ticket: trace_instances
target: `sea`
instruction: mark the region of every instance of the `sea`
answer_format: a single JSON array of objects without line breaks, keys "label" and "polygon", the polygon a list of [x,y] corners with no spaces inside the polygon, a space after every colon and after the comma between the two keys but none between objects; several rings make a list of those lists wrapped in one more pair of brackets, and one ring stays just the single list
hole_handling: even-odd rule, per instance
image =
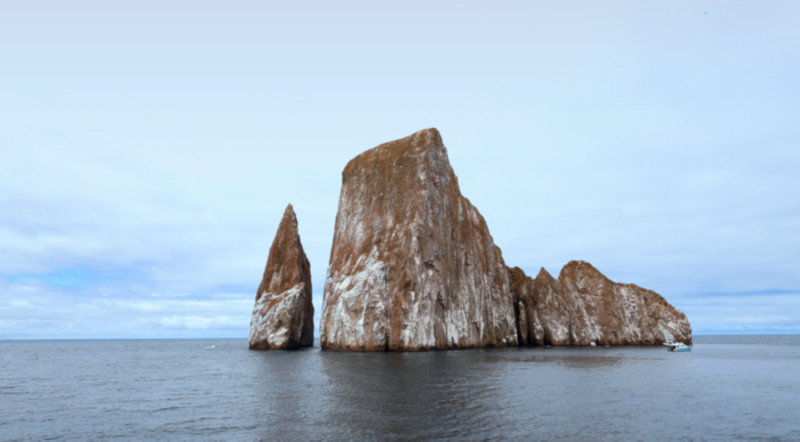
[{"label": "sea", "polygon": [[673,353],[660,346],[483,349],[409,353],[373,353],[322,351],[318,347],[293,351],[249,351],[246,339],[0,341],[0,440],[417,440],[421,439],[486,440],[800,440],[800,335],[764,336],[696,336],[691,353]]}]

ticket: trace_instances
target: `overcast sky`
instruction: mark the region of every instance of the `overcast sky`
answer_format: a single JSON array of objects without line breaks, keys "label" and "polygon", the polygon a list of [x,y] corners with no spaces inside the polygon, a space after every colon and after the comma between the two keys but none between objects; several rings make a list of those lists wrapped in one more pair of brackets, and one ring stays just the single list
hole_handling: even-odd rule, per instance
[{"label": "overcast sky", "polygon": [[430,126],[439,128],[463,192],[483,214],[507,264],[535,275],[542,266],[555,275],[569,259],[586,259],[613,280],[651,288],[687,314],[695,333],[799,333],[800,319],[800,1],[405,1],[401,2],[143,1],[0,1],[0,338],[246,337],[255,294],[275,231],[288,202],[297,212],[301,238],[312,267],[316,314],[319,318],[343,167],[359,152]]}]

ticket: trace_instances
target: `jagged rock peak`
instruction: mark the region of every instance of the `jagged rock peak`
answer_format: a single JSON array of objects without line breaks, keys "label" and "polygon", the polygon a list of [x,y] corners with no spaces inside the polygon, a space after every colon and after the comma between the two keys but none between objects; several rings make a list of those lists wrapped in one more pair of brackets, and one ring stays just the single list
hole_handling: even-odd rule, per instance
[{"label": "jagged rock peak", "polygon": [[262,280],[257,290],[256,299],[251,319],[249,345],[250,349],[266,349],[275,348],[286,349],[313,345],[314,315],[310,269],[310,264],[305,254],[300,240],[296,215],[290,203],[285,211],[270,249]]},{"label": "jagged rock peak", "polygon": [[521,268],[517,267],[513,267],[508,269],[509,275],[509,281],[512,288],[517,287],[524,283],[525,279],[527,276]]},{"label": "jagged rock peak", "polygon": [[542,267],[535,279],[528,277],[521,269],[510,269],[509,273],[517,273],[513,278],[516,282],[511,287],[517,313],[517,323],[520,345],[536,346],[547,345],[576,345],[575,332],[583,325],[582,317],[576,313],[577,301],[573,295],[565,293],[560,283]]},{"label": "jagged rock peak", "polygon": [[599,280],[605,282],[612,283],[609,279],[588,262],[580,260],[571,260],[564,266],[559,274],[559,280],[565,278],[569,278],[577,280]]},{"label": "jagged rock peak", "polygon": [[508,277],[499,249],[495,247],[483,218],[460,192],[456,177],[449,163],[446,150],[437,129],[426,129],[404,138],[386,143],[360,154],[347,164],[342,175],[342,187],[324,295],[319,339],[323,348],[370,350],[415,350],[516,345],[516,333]]},{"label": "jagged rock peak", "polygon": [[536,279],[552,280],[556,280],[555,279],[544,267],[541,267],[540,270],[537,275]]}]

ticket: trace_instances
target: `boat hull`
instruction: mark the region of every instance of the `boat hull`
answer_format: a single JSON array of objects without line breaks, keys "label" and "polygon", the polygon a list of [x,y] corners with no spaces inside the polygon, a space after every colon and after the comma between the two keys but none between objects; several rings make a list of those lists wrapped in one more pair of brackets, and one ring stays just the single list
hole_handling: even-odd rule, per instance
[{"label": "boat hull", "polygon": [[691,351],[691,347],[681,343],[675,343],[668,345],[667,350],[673,352],[687,352]]}]

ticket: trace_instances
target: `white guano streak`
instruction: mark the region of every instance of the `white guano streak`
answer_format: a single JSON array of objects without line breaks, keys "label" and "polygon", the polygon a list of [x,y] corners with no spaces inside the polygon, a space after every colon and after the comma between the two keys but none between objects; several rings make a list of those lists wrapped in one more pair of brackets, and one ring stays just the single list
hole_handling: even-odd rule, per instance
[{"label": "white guano streak", "polygon": [[[386,266],[378,257],[378,247],[374,247],[366,258],[361,257],[354,266],[361,270],[350,274],[330,274],[328,283],[329,291],[326,301],[326,317],[329,318],[328,326],[324,331],[330,344],[353,344],[360,347],[366,345],[366,327],[377,330],[383,327],[385,331],[388,327],[385,315],[386,308],[384,299],[386,290],[385,273]],[[381,339],[385,342],[385,336],[373,336],[374,340],[371,345],[380,345],[377,341]],[[356,322],[351,320],[353,312],[361,312]],[[370,317],[366,318],[369,310],[371,312]]]}]

